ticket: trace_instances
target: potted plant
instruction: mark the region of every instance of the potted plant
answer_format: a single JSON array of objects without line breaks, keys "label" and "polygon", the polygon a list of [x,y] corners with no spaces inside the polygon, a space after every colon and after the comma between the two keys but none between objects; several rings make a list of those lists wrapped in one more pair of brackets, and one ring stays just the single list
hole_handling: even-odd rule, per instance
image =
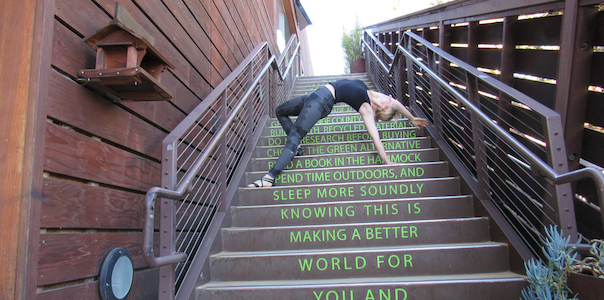
[{"label": "potted plant", "polygon": [[591,247],[589,251],[590,255],[586,257],[580,262],[571,267],[568,279],[569,288],[582,300],[591,300],[602,299],[602,295],[604,295],[604,241],[600,240],[592,240],[590,243]]},{"label": "potted plant", "polygon": [[357,17],[353,28],[349,32],[344,28],[342,40],[342,47],[344,51],[345,57],[346,62],[345,73],[365,73],[365,60],[363,57],[361,42],[363,34],[363,29],[359,22],[358,17]]},{"label": "potted plant", "polygon": [[[546,261],[531,259],[525,263],[526,271],[530,285],[521,292],[525,300],[576,299],[579,295],[581,300],[600,299],[604,285],[604,242],[597,240],[591,241],[590,255],[582,260],[577,259],[578,255],[576,251],[579,244],[570,245],[570,237],[564,238],[555,226],[550,226],[546,231],[546,237],[542,241],[542,250]],[[592,282],[587,280],[595,280],[599,282]]]}]

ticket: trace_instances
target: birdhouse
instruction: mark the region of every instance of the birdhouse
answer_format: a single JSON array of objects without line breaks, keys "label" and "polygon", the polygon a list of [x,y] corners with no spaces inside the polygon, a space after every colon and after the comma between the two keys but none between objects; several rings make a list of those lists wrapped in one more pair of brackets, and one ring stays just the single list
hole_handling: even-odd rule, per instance
[{"label": "birdhouse", "polygon": [[105,27],[99,30],[91,36],[86,38],[85,42],[96,50],[96,62],[95,69],[85,69],[79,71],[80,81],[90,85],[95,89],[105,92],[117,101],[154,101],[171,99],[172,95],[166,88],[161,85],[161,74],[166,67],[174,68],[154,46],[154,38],[146,32],[142,26],[118,3],[116,4],[114,19]]}]

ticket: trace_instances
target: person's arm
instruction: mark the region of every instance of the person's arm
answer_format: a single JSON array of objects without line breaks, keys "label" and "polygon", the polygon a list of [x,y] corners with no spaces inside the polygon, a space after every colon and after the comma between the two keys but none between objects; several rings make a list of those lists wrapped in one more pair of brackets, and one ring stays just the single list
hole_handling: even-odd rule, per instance
[{"label": "person's arm", "polygon": [[388,158],[384,147],[379,135],[379,132],[376,126],[374,118],[374,113],[369,103],[365,103],[359,108],[359,112],[363,119],[364,123],[369,135],[370,136],[377,151],[380,157],[385,164],[393,164]]},{"label": "person's arm", "polygon": [[415,127],[419,129],[423,127],[427,127],[429,123],[426,119],[416,117],[411,114],[401,102],[395,101],[397,109],[398,112],[409,119],[409,120]]}]

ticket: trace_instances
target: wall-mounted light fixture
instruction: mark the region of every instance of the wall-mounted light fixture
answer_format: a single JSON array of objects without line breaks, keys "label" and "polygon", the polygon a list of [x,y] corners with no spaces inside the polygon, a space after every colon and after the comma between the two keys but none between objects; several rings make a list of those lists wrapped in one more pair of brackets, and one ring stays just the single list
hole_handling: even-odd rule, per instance
[{"label": "wall-mounted light fixture", "polygon": [[121,248],[115,248],[107,255],[102,265],[99,280],[99,290],[102,300],[118,300],[125,299],[131,290],[134,272],[132,258],[128,250]]}]

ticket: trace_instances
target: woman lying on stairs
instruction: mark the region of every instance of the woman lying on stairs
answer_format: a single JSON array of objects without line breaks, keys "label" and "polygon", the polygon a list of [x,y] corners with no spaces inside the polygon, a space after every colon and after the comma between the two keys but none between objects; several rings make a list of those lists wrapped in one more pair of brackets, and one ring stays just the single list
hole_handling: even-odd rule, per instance
[{"label": "woman lying on stairs", "polygon": [[[418,129],[425,128],[428,124],[427,120],[415,117],[399,102],[393,98],[379,92],[369,90],[363,81],[357,80],[342,79],[325,85],[311,93],[293,98],[276,107],[276,115],[287,136],[287,141],[278,159],[270,171],[260,179],[247,186],[250,187],[270,187],[274,185],[274,180],[279,174],[291,161],[295,155],[301,154],[300,142],[316,123],[321,119],[329,115],[336,102],[344,102],[352,107],[361,114],[366,128],[382,161],[386,164],[392,164],[387,156],[376,126],[377,120],[390,121],[394,116],[397,121],[400,113],[404,116]],[[299,116],[295,122],[291,122],[290,116]]]}]

